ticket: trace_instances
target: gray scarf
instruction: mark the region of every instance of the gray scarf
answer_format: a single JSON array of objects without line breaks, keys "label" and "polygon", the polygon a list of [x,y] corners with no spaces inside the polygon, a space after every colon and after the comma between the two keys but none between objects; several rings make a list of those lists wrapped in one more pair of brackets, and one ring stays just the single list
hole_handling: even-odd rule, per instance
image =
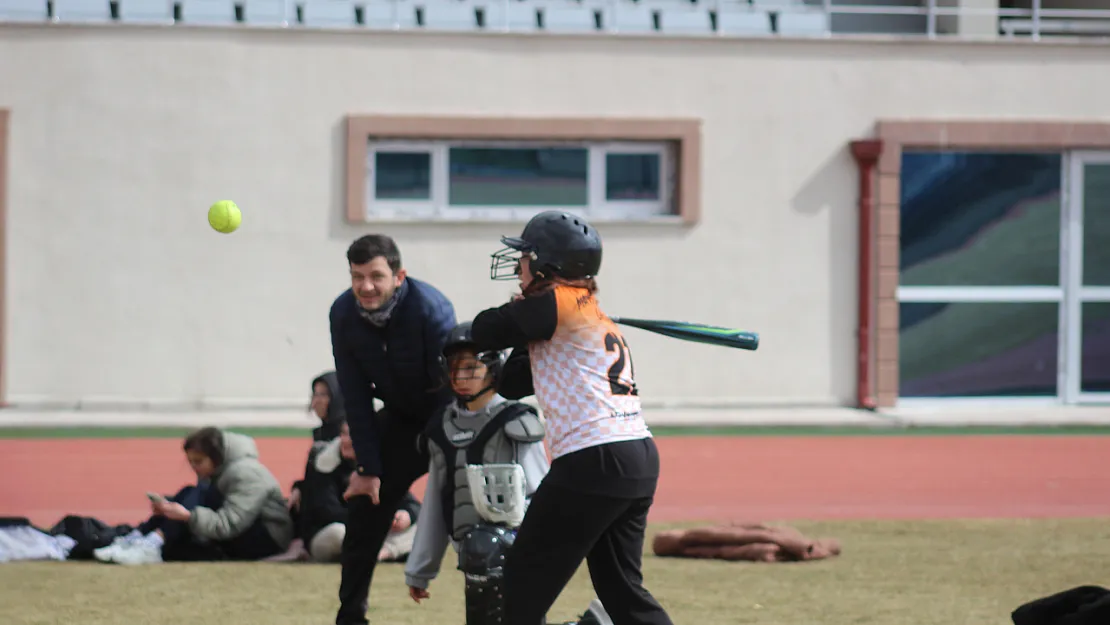
[{"label": "gray scarf", "polygon": [[378,309],[370,311],[358,306],[359,313],[363,318],[375,326],[381,328],[387,325],[394,310],[407,291],[408,283],[406,278],[402,283],[394,292],[389,300]]}]

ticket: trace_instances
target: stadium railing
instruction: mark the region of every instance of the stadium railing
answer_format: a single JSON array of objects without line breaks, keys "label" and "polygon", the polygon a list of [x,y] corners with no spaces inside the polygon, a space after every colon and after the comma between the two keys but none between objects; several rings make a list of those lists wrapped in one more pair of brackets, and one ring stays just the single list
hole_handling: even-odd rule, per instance
[{"label": "stadium railing", "polygon": [[405,30],[574,33],[748,37],[773,36],[800,37],[881,36],[934,39],[1033,39],[1062,37],[1110,38],[1110,9],[1055,8],[1044,5],[1058,0],[1031,0],[1029,8],[998,8],[998,0],[854,0],[851,5],[838,0],[0,0],[0,22],[67,24],[147,24],[257,27],[348,28],[378,30]]}]

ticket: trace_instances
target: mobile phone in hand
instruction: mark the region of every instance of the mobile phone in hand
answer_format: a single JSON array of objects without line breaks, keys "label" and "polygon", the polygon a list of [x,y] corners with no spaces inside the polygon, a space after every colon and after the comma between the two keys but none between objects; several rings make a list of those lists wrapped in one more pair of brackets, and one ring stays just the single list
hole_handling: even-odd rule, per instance
[{"label": "mobile phone in hand", "polygon": [[150,492],[145,493],[149,499],[154,503],[163,503],[166,499],[161,495]]}]

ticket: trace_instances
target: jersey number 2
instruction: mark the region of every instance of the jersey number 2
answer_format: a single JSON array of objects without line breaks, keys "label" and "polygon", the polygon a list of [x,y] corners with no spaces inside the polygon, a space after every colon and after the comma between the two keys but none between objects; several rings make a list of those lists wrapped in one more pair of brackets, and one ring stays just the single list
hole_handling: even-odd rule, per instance
[{"label": "jersey number 2", "polygon": [[[634,370],[628,348],[623,338],[612,332],[605,335],[605,347],[607,352],[616,352],[617,358],[608,371],[608,376],[612,395],[639,395],[634,380]],[[632,384],[625,384],[621,379],[627,365],[629,372],[627,378]]]}]

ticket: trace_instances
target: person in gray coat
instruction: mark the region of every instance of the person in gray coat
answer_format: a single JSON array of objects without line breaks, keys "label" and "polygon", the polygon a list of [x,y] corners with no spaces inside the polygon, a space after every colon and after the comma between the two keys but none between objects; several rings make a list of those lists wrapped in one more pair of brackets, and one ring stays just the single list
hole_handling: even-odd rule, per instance
[{"label": "person in gray coat", "polygon": [[122,564],[146,564],[172,560],[259,560],[283,552],[292,540],[294,529],[281,488],[275,477],[260,461],[256,443],[251,437],[207,426],[192,433],[185,439],[183,447],[187,458],[198,479],[197,486],[184,489],[172,498],[149,494],[154,515],[131,534],[121,537],[107,547],[93,552],[97,560]]}]

